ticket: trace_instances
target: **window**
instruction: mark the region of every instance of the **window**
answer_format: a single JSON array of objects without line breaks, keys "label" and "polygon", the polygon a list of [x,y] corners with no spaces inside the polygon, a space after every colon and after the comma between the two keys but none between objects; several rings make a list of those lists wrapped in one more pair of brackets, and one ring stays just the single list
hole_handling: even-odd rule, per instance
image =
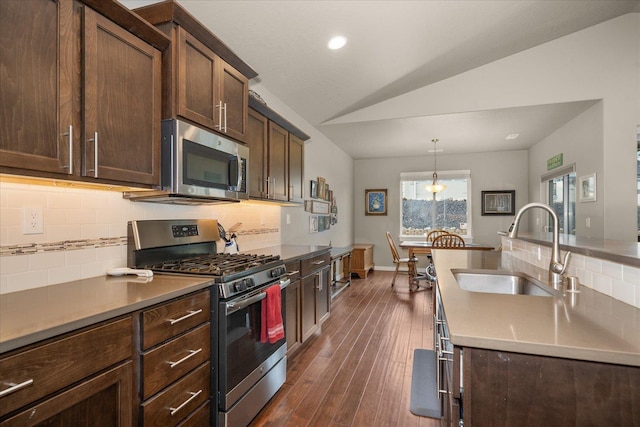
[{"label": "window", "polygon": [[[576,181],[575,165],[572,164],[567,167],[560,169],[542,177],[543,184],[545,184],[547,189],[547,201],[558,217],[559,226],[559,230],[561,234],[575,235]],[[547,230],[553,225],[550,215],[544,228]]]},{"label": "window", "polygon": [[401,178],[401,236],[424,236],[432,229],[445,229],[467,237],[471,237],[471,202],[468,196],[471,192],[470,171],[444,171],[438,173],[438,181],[442,184],[446,185],[446,189],[438,193],[431,193],[426,190],[426,186],[432,183],[432,172],[402,173]]}]

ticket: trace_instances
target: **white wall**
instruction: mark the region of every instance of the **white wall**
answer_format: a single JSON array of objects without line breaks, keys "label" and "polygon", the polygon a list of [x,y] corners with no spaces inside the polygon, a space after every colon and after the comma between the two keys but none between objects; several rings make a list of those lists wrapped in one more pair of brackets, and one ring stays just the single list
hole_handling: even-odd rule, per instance
[{"label": "white wall", "polygon": [[640,13],[631,13],[499,60],[345,116],[343,120],[374,120],[378,118],[390,118],[389,111],[393,111],[396,117],[453,113],[589,100],[602,100],[602,133],[599,137],[602,150],[603,167],[599,182],[604,205],[604,238],[628,241],[635,239],[637,228],[636,163],[636,128],[640,121]]},{"label": "white wall", "polygon": [[[603,103],[599,102],[533,147],[529,150],[529,187],[530,201],[538,201],[547,202],[544,198],[545,193],[541,191],[541,177],[549,172],[546,168],[546,160],[560,153],[563,153],[563,162],[565,166],[575,163],[576,167],[577,185],[581,176],[596,173],[596,202],[581,202],[576,199],[576,236],[603,239],[605,236],[605,204],[606,196],[604,183],[605,179],[603,158],[604,150],[602,142],[603,128]],[[540,232],[541,228],[535,229],[530,223],[529,231]],[[586,218],[590,218],[590,228],[586,227]],[[529,215],[531,221],[535,216]]]},{"label": "white wall", "polygon": [[[374,261],[377,267],[389,267],[393,265],[390,251],[386,241],[385,232],[390,231],[397,243],[400,230],[400,172],[432,171],[434,157],[428,156],[405,158],[371,159],[356,160],[354,172],[354,227],[356,243],[374,243]],[[510,216],[481,216],[481,190],[516,190],[516,209],[526,204],[529,198],[527,180],[528,158],[526,150],[489,153],[476,153],[461,155],[438,155],[438,170],[470,170],[472,185],[472,224],[473,242],[497,246],[501,243],[497,232],[507,230],[514,218]],[[387,189],[389,202],[388,216],[365,216],[365,189]]]}]

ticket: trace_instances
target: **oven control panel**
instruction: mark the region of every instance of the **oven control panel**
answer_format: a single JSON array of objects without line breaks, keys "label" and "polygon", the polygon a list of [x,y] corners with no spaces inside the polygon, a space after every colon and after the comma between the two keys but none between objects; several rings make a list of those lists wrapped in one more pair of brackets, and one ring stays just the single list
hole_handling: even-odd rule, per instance
[{"label": "oven control panel", "polygon": [[171,225],[172,233],[174,238],[184,237],[197,236],[199,235],[198,230],[198,226],[195,224],[191,224],[187,225]]},{"label": "oven control panel", "polygon": [[269,286],[278,282],[279,279],[287,273],[284,264],[276,266],[252,273],[250,275],[234,280],[220,284],[220,297],[225,299],[242,294],[251,290]]}]

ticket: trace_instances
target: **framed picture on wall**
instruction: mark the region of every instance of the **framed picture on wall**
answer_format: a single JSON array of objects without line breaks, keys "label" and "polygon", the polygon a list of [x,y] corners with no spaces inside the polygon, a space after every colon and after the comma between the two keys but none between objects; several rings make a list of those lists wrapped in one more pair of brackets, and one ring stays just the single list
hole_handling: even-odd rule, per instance
[{"label": "framed picture on wall", "polygon": [[318,198],[318,182],[313,180],[311,180],[310,183],[310,197],[313,198]]},{"label": "framed picture on wall", "polygon": [[387,189],[366,189],[365,192],[365,215],[387,215]]},{"label": "framed picture on wall", "polygon": [[481,215],[515,215],[515,190],[498,190],[496,191],[482,191],[482,200]]},{"label": "framed picture on wall", "polygon": [[579,178],[579,198],[580,202],[596,202],[596,174],[594,173],[589,175],[583,176]]},{"label": "framed picture on wall", "polygon": [[317,233],[318,231],[318,216],[316,215],[311,215],[309,218],[309,233]]}]

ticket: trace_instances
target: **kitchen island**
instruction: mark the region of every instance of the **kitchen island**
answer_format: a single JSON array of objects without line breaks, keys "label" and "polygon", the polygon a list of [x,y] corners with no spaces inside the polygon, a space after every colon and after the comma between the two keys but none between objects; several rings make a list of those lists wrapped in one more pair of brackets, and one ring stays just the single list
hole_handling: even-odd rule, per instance
[{"label": "kitchen island", "polygon": [[438,355],[439,389],[445,389],[443,407],[444,425],[457,426],[460,419],[467,425],[507,426],[512,425],[542,426],[609,425],[640,425],[640,411],[637,404],[640,399],[640,309],[583,286],[578,293],[556,293],[550,296],[499,294],[464,290],[460,287],[454,274],[464,270],[520,272],[548,285],[548,271],[525,262],[506,253],[451,250],[434,250],[434,260],[438,277],[437,298],[436,351]]}]

